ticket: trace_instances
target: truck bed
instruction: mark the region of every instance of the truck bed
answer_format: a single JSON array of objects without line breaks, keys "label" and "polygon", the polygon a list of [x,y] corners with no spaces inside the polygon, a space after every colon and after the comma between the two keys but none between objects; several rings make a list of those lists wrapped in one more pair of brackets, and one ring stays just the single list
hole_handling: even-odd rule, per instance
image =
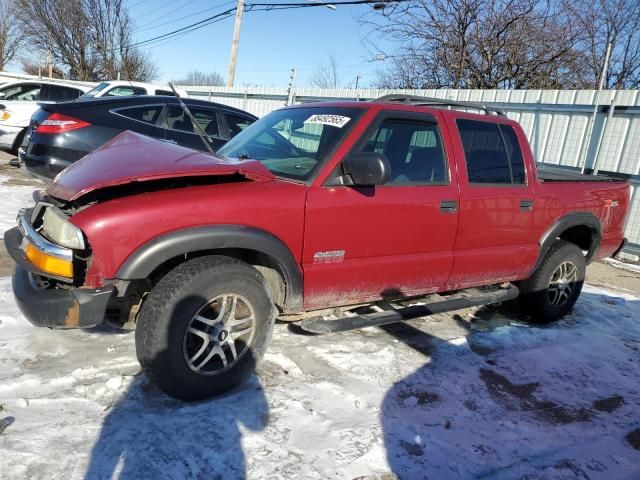
[{"label": "truck bed", "polygon": [[599,175],[583,174],[578,171],[538,165],[538,179],[542,182],[548,183],[561,182],[610,182],[625,181],[622,179],[614,178],[598,174]]}]

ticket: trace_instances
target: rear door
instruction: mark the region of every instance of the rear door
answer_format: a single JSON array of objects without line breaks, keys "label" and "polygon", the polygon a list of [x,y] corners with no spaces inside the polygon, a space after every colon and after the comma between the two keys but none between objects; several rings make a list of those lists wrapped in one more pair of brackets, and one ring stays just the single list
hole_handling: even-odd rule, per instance
[{"label": "rear door", "polygon": [[492,117],[485,120],[462,113],[448,116],[450,129],[460,174],[460,208],[458,232],[454,250],[455,260],[448,287],[457,288],[519,279],[532,266],[538,253],[537,237],[530,232],[535,204],[533,172],[526,168],[519,139],[513,126],[505,119]]},{"label": "rear door", "polygon": [[[390,162],[391,176],[387,184],[375,187],[327,186],[309,188],[305,221],[303,261],[305,302],[307,308],[353,303],[391,297],[409,296],[437,290],[446,283],[453,265],[453,249],[458,219],[457,208],[458,190],[455,170],[447,161],[447,153],[436,117],[429,114],[381,111],[354,147],[353,152],[376,152],[384,154]],[[342,174],[339,165],[336,174]]]}]

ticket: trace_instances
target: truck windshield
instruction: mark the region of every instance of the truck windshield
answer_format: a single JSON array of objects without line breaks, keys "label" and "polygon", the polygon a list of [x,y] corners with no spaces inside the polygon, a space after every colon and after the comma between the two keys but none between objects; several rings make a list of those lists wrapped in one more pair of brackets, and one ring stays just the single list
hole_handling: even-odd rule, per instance
[{"label": "truck windshield", "polygon": [[359,108],[333,107],[310,107],[285,109],[273,112],[248,127],[218,150],[217,154],[225,157],[258,160],[275,175],[292,179],[305,181],[309,179],[345,136],[355,123],[361,111]]}]

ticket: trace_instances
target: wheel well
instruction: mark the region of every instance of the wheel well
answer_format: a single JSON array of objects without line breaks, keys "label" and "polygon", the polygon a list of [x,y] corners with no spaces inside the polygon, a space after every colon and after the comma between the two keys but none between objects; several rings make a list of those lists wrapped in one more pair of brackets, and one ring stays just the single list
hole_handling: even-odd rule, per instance
[{"label": "wheel well", "polygon": [[248,249],[230,248],[218,249],[201,250],[193,252],[185,253],[167,260],[155,268],[149,277],[152,287],[165,275],[171,270],[180,264],[192,259],[209,255],[219,255],[231,257],[245,262],[251,265],[259,271],[264,277],[267,285],[271,292],[275,304],[282,310],[286,299],[287,289],[283,268],[276,259],[268,255],[258,251]]},{"label": "wheel well", "polygon": [[594,239],[594,233],[593,229],[585,225],[578,225],[567,229],[560,234],[558,238],[576,244],[582,251],[590,252]]},{"label": "wheel well", "polygon": [[20,147],[24,138],[24,136],[26,133],[27,128],[23,128],[17,135],[11,150],[16,153]]}]

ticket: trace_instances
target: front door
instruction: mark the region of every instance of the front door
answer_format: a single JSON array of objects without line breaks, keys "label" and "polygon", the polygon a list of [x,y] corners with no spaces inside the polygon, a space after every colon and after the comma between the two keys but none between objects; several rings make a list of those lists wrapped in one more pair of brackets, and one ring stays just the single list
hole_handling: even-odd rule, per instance
[{"label": "front door", "polygon": [[458,220],[457,207],[458,193],[455,169],[448,164],[438,123],[433,115],[382,111],[354,147],[354,151],[383,153],[388,159],[391,167],[390,180],[384,185],[374,187],[320,186],[310,188],[307,199],[303,256],[305,308],[310,309],[333,305],[353,304],[358,302],[415,295],[437,290],[447,282],[453,263],[453,248]]}]

